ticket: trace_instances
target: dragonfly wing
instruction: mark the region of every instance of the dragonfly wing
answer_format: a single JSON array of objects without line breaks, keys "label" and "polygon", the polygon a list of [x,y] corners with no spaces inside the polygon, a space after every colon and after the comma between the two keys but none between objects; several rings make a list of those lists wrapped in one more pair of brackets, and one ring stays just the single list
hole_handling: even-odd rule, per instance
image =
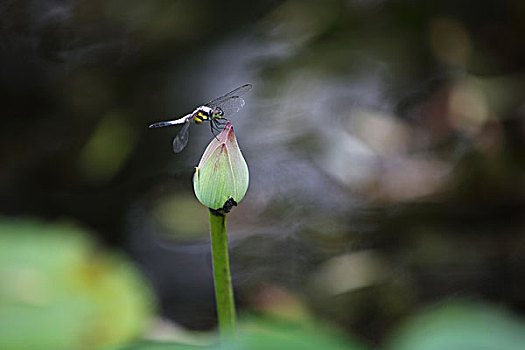
[{"label": "dragonfly wing", "polygon": [[233,97],[239,97],[243,95],[247,92],[252,88],[252,84],[246,84],[233,90],[226,94],[211,101],[206,104],[205,105],[213,108],[230,99]]},{"label": "dragonfly wing", "polygon": [[232,96],[234,97],[231,97],[227,100],[217,106],[223,110],[225,116],[227,117],[238,112],[239,112],[240,108],[241,110],[245,104],[245,102],[243,98],[236,96]]},{"label": "dragonfly wing", "polygon": [[149,128],[158,128],[172,125],[176,125],[185,123],[187,119],[191,117],[191,113],[190,113],[181,118],[175,120],[167,121],[163,121],[152,124],[147,127]]},{"label": "dragonfly wing", "polygon": [[180,152],[184,149],[188,142],[189,136],[189,127],[191,123],[187,121],[184,125],[175,138],[174,137],[173,144],[173,150],[176,154]]}]

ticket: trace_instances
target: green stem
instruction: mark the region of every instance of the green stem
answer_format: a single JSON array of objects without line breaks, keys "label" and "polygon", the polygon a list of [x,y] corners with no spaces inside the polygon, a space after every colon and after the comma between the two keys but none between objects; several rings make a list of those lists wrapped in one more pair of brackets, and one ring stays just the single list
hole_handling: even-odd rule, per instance
[{"label": "green stem", "polygon": [[218,320],[220,336],[223,343],[235,337],[236,327],[236,318],[229,262],[228,246],[226,228],[226,220],[225,215],[210,211],[210,229],[212,252],[213,271]]}]

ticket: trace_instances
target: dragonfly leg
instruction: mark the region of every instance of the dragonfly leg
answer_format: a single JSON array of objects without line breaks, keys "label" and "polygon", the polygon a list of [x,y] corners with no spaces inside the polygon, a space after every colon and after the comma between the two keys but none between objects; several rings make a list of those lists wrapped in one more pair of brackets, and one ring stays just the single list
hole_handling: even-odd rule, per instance
[{"label": "dragonfly leg", "polygon": [[214,130],[217,130],[218,132],[218,129],[215,123],[216,121],[211,119],[210,124],[211,131],[217,141],[219,141],[216,134],[215,135]]},{"label": "dragonfly leg", "polygon": [[222,118],[220,119],[214,120],[214,127],[219,133],[224,128],[226,121]]}]

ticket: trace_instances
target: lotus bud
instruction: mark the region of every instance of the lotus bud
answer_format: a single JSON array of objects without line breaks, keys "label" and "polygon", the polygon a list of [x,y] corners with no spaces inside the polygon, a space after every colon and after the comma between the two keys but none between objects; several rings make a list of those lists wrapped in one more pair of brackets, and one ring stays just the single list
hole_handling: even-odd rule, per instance
[{"label": "lotus bud", "polygon": [[221,133],[209,143],[198,165],[195,169],[195,173],[193,179],[194,191],[199,201],[207,207],[221,214],[229,212],[232,206],[236,206],[238,202],[242,200],[247,190],[249,182],[249,173],[247,164],[237,143],[231,123],[228,121]]}]

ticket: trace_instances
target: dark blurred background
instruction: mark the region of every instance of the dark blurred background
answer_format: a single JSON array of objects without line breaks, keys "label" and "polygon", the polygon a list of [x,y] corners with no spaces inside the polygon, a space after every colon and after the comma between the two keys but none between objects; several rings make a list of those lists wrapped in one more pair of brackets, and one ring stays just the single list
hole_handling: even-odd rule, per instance
[{"label": "dark blurred background", "polygon": [[[187,149],[174,155],[170,144],[179,127],[147,130],[151,122],[181,117],[198,106],[245,83],[253,84],[243,110],[231,118],[238,141],[251,171],[248,195],[228,217],[234,285],[240,314],[270,314],[293,319],[312,319],[354,336],[369,345],[386,344],[400,325],[429,307],[458,300],[484,315],[500,311],[520,328],[525,306],[525,5],[521,0],[495,1],[335,0],[331,1],[91,0],[2,0],[0,4],[0,209],[3,216],[0,232],[8,242],[21,226],[30,237],[3,254],[3,267],[25,265],[28,260],[15,251],[36,243],[43,262],[63,247],[51,245],[43,253],[38,248],[42,233],[65,221],[75,223],[90,248],[85,262],[91,267],[96,253],[121,256],[146,291],[139,293],[152,321],[115,340],[120,341],[161,334],[169,339],[175,326],[186,331],[208,331],[216,326],[206,210],[193,196],[192,172],[211,136],[208,127],[193,126]],[[0,306],[13,305],[11,286],[17,285],[6,267],[0,275]],[[9,326],[18,308],[0,310],[0,325]],[[129,285],[121,293],[138,292]]]}]

